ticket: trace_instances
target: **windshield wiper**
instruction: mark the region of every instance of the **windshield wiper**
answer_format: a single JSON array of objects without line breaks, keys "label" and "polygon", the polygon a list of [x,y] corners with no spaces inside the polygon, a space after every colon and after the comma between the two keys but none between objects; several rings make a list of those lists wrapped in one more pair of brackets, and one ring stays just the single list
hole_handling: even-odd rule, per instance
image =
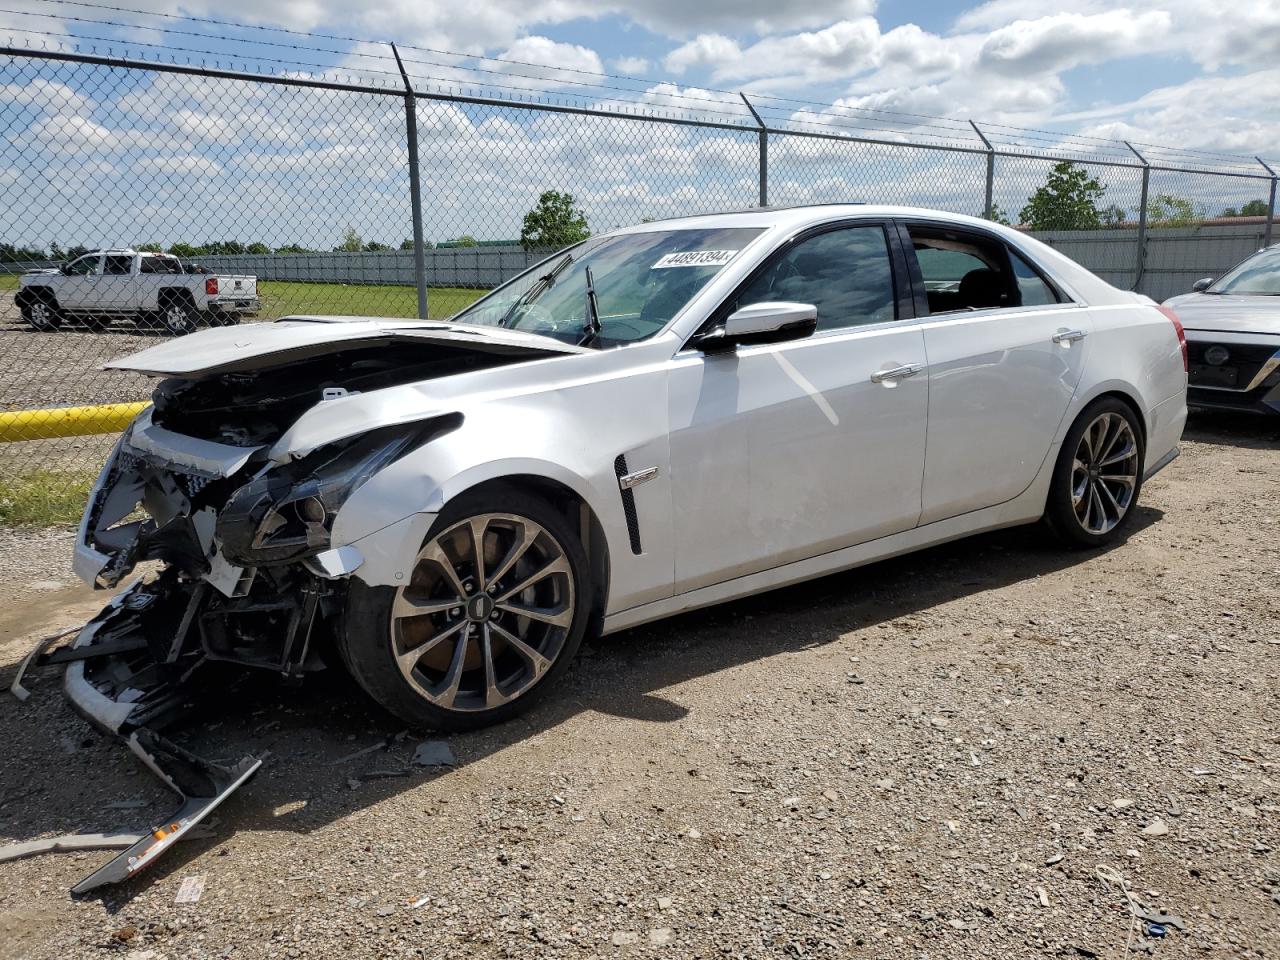
[{"label": "windshield wiper", "polygon": [[579,346],[585,346],[599,338],[601,328],[597,296],[594,284],[591,266],[585,266],[586,292],[587,322]]},{"label": "windshield wiper", "polygon": [[531,304],[539,297],[553,284],[560,273],[572,263],[574,258],[572,254],[566,254],[552,269],[537,279],[521,297],[517,299],[500,319],[497,326],[505,328],[518,309]]}]

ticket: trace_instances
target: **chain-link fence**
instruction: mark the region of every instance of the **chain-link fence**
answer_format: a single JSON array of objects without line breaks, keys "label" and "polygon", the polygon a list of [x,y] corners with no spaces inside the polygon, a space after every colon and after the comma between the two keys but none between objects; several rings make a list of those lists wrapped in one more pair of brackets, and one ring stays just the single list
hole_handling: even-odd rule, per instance
[{"label": "chain-link fence", "polygon": [[[149,396],[145,378],[100,370],[103,363],[199,325],[262,321],[294,314],[354,314],[395,317],[448,316],[545,253],[521,246],[522,219],[546,190],[570,192],[594,232],[643,220],[763,205],[865,200],[929,206],[1020,224],[1113,283],[1163,299],[1221,271],[1271,238],[1276,182],[1270,168],[1223,160],[1170,163],[1168,153],[1106,141],[1059,151],[1030,132],[968,125],[944,138],[905,127],[880,136],[859,136],[836,116],[757,101],[662,112],[600,101],[578,104],[433,92],[403,72],[369,84],[267,75],[9,47],[0,49],[0,331],[5,361],[0,373],[0,521],[14,484],[82,493],[117,424]],[[1043,215],[1034,202],[1056,178],[1070,177],[1089,202],[1084,216]]]}]

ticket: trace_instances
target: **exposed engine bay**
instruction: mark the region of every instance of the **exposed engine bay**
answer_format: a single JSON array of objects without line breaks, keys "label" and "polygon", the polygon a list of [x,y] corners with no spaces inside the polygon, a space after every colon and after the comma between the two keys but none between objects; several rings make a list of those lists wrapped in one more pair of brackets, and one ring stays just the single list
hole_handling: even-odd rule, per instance
[{"label": "exposed engine bay", "polygon": [[[118,588],[142,563],[152,566],[61,649],[32,651],[12,686],[23,699],[22,676],[31,667],[65,665],[64,690],[73,706],[98,726],[123,738],[137,755],[184,799],[172,818],[72,889],[76,894],[131,877],[197,823],[256,771],[262,761],[250,756],[229,767],[194,758],[159,733],[182,715],[202,666],[215,661],[262,669],[293,679],[325,667],[320,648],[332,642],[353,562],[350,548],[330,546],[335,514],[349,495],[383,467],[461,424],[456,413],[371,429],[287,458],[269,456],[272,445],[306,412],[338,398],[508,364],[545,353],[535,345],[469,341],[455,330],[432,336],[387,333],[374,325],[365,336],[309,343],[306,349],[266,352],[163,379],[154,390],[152,407],[143,411],[119,440],[90,495],[76,543],[75,572],[99,589]],[[135,369],[158,374],[143,364],[149,354],[173,350],[178,341],[138,354]],[[287,321],[263,327],[301,327],[308,321]]]}]

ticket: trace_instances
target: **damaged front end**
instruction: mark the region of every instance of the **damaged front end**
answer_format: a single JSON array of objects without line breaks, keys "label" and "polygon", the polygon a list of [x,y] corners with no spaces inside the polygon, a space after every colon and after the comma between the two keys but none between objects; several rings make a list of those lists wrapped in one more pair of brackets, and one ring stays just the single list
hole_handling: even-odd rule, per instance
[{"label": "damaged front end", "polygon": [[[368,389],[430,375],[428,365],[448,373],[438,354],[419,364],[357,350],[263,369],[166,380],[155,389],[154,401],[120,438],[90,495],[75,546],[75,572],[98,589],[115,589],[142,564],[151,565],[142,578],[118,595],[64,649],[33,651],[30,666],[65,665],[64,690],[72,705],[95,724],[125,740],[133,752],[184,799],[173,817],[72,889],[76,894],[131,877],[189,830],[259,769],[258,757],[223,766],[196,758],[159,734],[185,712],[200,691],[201,668],[215,661],[268,670],[290,679],[324,667],[322,653],[345,602],[347,579],[364,562],[357,547],[331,542],[335,516],[351,493],[380,470],[462,422],[454,414],[373,429],[287,458],[271,459],[271,446],[301,414],[331,399],[351,396],[343,381]],[[20,672],[13,689],[22,695]]]}]

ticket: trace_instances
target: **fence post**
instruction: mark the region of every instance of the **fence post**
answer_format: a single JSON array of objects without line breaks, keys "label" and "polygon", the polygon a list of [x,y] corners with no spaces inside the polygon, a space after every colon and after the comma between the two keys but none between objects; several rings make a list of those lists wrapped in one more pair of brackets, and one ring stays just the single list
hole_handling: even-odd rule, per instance
[{"label": "fence post", "polygon": [[995,154],[993,146],[988,139],[973,120],[968,121],[986,149],[986,175],[984,209],[984,218],[992,221],[994,212],[993,195]]},{"label": "fence post", "polygon": [[1135,272],[1135,277],[1132,290],[1138,292],[1144,276],[1145,269],[1146,237],[1148,214],[1148,199],[1150,166],[1144,157],[1127,141],[1123,141],[1128,148],[1138,159],[1142,165],[1142,176],[1139,215],[1136,243]]},{"label": "fence post", "polygon": [[1272,239],[1272,225],[1276,212],[1277,184],[1277,172],[1258,155],[1257,160],[1270,175],[1270,187],[1267,217],[1264,230],[1264,246],[1270,246]]},{"label": "fence post", "polygon": [[740,96],[760,129],[758,134],[759,142],[759,207],[768,207],[768,129],[758,113],[745,94],[740,91]]},{"label": "fence post", "polygon": [[428,300],[426,280],[425,255],[422,218],[416,111],[416,102],[412,85],[394,43],[390,43],[391,47],[406,89],[405,101],[407,141],[413,233],[415,280],[417,299],[418,318],[425,320],[428,316]]}]

